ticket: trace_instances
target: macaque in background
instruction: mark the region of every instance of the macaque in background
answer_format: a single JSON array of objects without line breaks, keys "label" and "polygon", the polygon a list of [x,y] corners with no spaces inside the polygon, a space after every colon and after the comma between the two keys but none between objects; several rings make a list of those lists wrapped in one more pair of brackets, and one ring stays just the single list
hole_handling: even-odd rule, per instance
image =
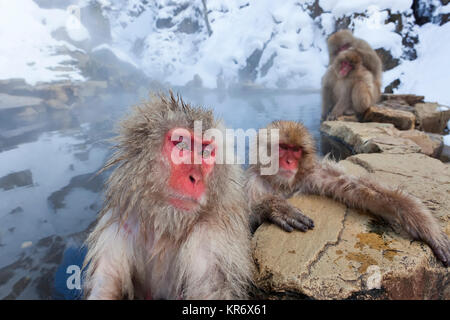
[{"label": "macaque in background", "polygon": [[338,54],[332,65],[328,70],[323,80],[323,104],[322,116],[329,120],[336,120],[339,116],[346,115],[356,115],[361,118],[367,109],[371,107],[380,97],[380,87],[377,87],[373,74],[366,69],[362,64],[362,55],[355,49],[349,49]]},{"label": "macaque in background", "polygon": [[374,101],[372,102],[377,102],[381,91],[382,77],[382,64],[381,60],[375,51],[370,46],[367,42],[361,39],[354,37],[350,30],[342,30],[333,34],[328,38],[329,66],[327,71],[322,80],[322,120],[325,120],[331,110],[339,100],[342,94],[347,94],[347,96],[342,99],[349,99],[349,93],[341,90],[340,92],[335,93],[334,88],[338,77],[334,69],[338,67],[334,64],[337,57],[348,50],[353,50],[359,53],[361,60],[361,65],[371,73],[372,77],[371,81],[373,87],[377,90],[377,94],[373,97]]},{"label": "macaque in background", "polygon": [[354,37],[350,30],[345,29],[338,31],[333,34],[328,38],[327,43],[329,55],[329,66],[331,66],[338,54],[344,51],[352,49],[356,49],[361,54],[363,63],[362,61],[363,66],[369,70],[374,76],[376,83],[381,86],[382,70],[382,64],[381,60],[377,54],[370,46],[365,40],[358,38]]},{"label": "macaque in background", "polygon": [[[249,239],[247,204],[242,189],[243,172],[238,166],[215,164],[216,144],[193,133],[194,121],[201,120],[203,130],[222,127],[214,119],[211,111],[192,107],[170,93],[170,97],[161,96],[136,108],[130,116],[121,122],[121,131],[117,141],[117,151],[109,162],[105,165],[105,169],[116,166],[107,183],[106,200],[97,225],[87,240],[88,252],[85,262],[86,267],[85,294],[90,299],[237,299],[246,297],[252,268]],[[197,165],[193,160],[195,151],[202,160]]]},{"label": "macaque in background", "polygon": [[313,222],[304,215],[285,200],[295,194],[316,194],[330,197],[345,204],[350,207],[368,211],[382,218],[391,223],[400,225],[414,238],[426,242],[431,248],[436,256],[448,267],[450,262],[450,242],[447,236],[440,228],[436,220],[423,204],[416,198],[398,189],[393,189],[379,184],[368,177],[361,178],[346,174],[335,162],[325,159],[321,161],[317,159],[313,140],[305,127],[299,123],[290,121],[277,121],[270,124],[267,129],[279,129],[279,170],[277,175],[260,175],[261,164],[250,165],[246,172],[246,190],[252,212],[251,223],[254,231],[263,221],[270,220],[289,232],[295,229],[305,231],[313,227]]}]

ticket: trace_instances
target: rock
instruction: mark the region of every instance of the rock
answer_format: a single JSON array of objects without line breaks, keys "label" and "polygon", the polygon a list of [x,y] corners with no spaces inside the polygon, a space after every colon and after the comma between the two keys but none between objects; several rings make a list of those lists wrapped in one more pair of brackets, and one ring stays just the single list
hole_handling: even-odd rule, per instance
[{"label": "rock", "polygon": [[[351,209],[330,199],[317,196],[299,196],[288,200],[315,221],[315,229],[304,233],[296,231],[288,234],[275,225],[264,224],[256,231],[252,240],[253,256],[256,264],[255,283],[262,298],[276,298],[287,295],[299,298],[326,299],[450,299],[450,273],[434,257],[430,248],[420,241],[414,241],[403,231],[396,232],[389,226],[364,213]],[[450,216],[448,212],[450,201],[448,196],[450,180],[450,167],[438,160],[416,153],[407,155],[389,154],[363,154],[351,157],[341,163],[348,173],[362,175],[370,173],[376,179],[392,186],[403,186],[406,191],[420,198],[440,221],[444,229],[450,235]]]},{"label": "rock", "polygon": [[340,116],[336,119],[339,121],[358,122],[359,122],[359,120],[357,116],[355,115],[343,115],[341,116]]},{"label": "rock", "polygon": [[392,69],[398,66],[400,61],[398,58],[394,58],[391,53],[391,52],[383,48],[379,48],[375,50],[377,54],[380,58],[382,62],[383,70],[383,71],[387,71]]},{"label": "rock", "polygon": [[384,93],[383,95],[382,93],[380,100],[381,102],[386,101],[390,101],[394,100],[404,102],[409,105],[413,106],[417,103],[424,102],[424,96],[420,96],[412,94],[390,94]]},{"label": "rock", "polygon": [[415,121],[415,117],[413,113],[407,111],[397,110],[389,108],[382,106],[371,106],[366,112],[362,121],[369,122],[392,123],[397,129],[402,130],[407,130],[414,129]]},{"label": "rock", "polygon": [[329,140],[328,144],[332,149],[325,152],[331,152],[336,158],[341,159],[338,155],[366,153],[396,153],[403,154],[420,152],[429,155],[438,155],[441,146],[427,134],[416,130],[399,131],[392,124],[382,123],[364,123],[333,121],[324,121],[321,126],[322,139]]},{"label": "rock", "polygon": [[19,108],[23,108],[27,107],[38,106],[42,104],[43,100],[39,98],[34,97],[20,96],[15,96],[7,94],[0,93],[0,110],[5,110]]},{"label": "rock", "polygon": [[444,144],[443,147],[440,157],[440,160],[444,162],[450,162],[450,146]]},{"label": "rock", "polygon": [[108,83],[105,81],[101,81],[89,80],[84,82],[79,86],[79,90],[76,91],[75,95],[80,98],[83,99],[90,98],[98,95],[107,91],[108,87]]},{"label": "rock", "polygon": [[436,103],[418,103],[414,106],[419,128],[424,131],[442,134],[447,123],[450,119],[450,108],[440,105]]},{"label": "rock", "polygon": [[9,190],[18,187],[32,186],[33,184],[33,178],[32,173],[29,169],[21,171],[12,173],[2,177],[0,177],[0,189],[7,190]]},{"label": "rock", "polygon": [[50,99],[46,101],[46,104],[50,107],[54,109],[65,110],[67,110],[71,108],[63,102],[59,100],[55,99]]},{"label": "rock", "polygon": [[399,133],[402,138],[406,138],[412,140],[422,148],[422,153],[430,156],[436,158],[440,158],[443,150],[444,144],[444,140],[442,135],[430,133],[414,130],[409,130],[407,131],[403,131]]},{"label": "rock", "polygon": [[26,83],[24,79],[3,79],[5,80],[0,80],[0,93],[4,93],[15,96],[30,96],[35,95],[35,92],[34,87]]}]

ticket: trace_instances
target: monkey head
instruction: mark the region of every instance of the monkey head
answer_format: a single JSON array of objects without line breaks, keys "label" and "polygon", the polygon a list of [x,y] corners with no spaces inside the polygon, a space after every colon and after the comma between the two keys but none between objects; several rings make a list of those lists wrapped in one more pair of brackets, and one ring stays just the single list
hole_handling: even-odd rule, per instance
[{"label": "monkey head", "polygon": [[278,153],[278,159],[274,159],[279,162],[279,168],[277,174],[264,176],[272,182],[279,185],[288,186],[300,176],[312,168],[315,162],[315,153],[316,153],[313,139],[306,128],[301,123],[292,121],[275,121],[267,126],[269,133],[271,129],[279,129],[279,142],[277,143]]},{"label": "monkey head", "polygon": [[169,165],[169,177],[168,181],[169,193],[168,195],[169,201],[175,208],[182,210],[189,211],[197,209],[201,205],[205,204],[206,194],[206,185],[215,164],[215,158],[216,146],[214,141],[206,140],[202,140],[202,137],[195,136],[193,131],[186,128],[173,128],[166,133],[164,141],[162,155]]},{"label": "monkey head", "polygon": [[347,29],[341,30],[336,32],[329,37],[327,42],[328,46],[330,65],[336,57],[340,52],[345,51],[352,48],[354,44],[355,39],[351,31]]},{"label": "monkey head", "polygon": [[340,53],[336,58],[334,65],[334,69],[336,74],[338,78],[345,78],[362,63],[362,59],[360,54],[355,49],[351,49]]},{"label": "monkey head", "polygon": [[[119,135],[116,139],[116,152],[103,169],[116,166],[107,183],[106,198],[103,213],[110,209],[119,211],[124,220],[129,214],[139,216],[142,221],[175,234],[184,234],[176,231],[193,224],[198,217],[209,212],[208,206],[221,205],[221,201],[227,201],[223,194],[233,194],[228,177],[237,171],[234,167],[232,171],[229,165],[217,165],[215,160],[216,154],[215,141],[202,139],[204,132],[212,127],[224,131],[222,123],[214,119],[212,111],[193,107],[183,102],[181,98],[175,98],[171,92],[169,97],[161,95],[134,108],[133,112],[121,121]],[[201,130],[194,130],[195,121],[201,121]],[[238,181],[239,177],[233,177],[233,181]]]}]

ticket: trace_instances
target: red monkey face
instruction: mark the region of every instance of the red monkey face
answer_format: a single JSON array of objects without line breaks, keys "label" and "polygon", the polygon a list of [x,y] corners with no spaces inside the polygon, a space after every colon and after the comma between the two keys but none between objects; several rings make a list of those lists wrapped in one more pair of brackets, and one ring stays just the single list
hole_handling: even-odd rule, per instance
[{"label": "red monkey face", "polygon": [[166,134],[163,149],[163,154],[169,163],[170,167],[170,174],[168,183],[169,191],[169,203],[178,209],[185,211],[190,211],[194,210],[204,203],[206,198],[207,181],[214,167],[215,161],[215,150],[216,146],[213,141],[202,141],[202,137],[197,137],[189,130],[181,128],[176,128],[171,130]]},{"label": "red monkey face", "polygon": [[340,66],[339,75],[342,77],[346,77],[350,72],[353,68],[353,66],[349,61],[345,60],[341,62]]},{"label": "red monkey face", "polygon": [[279,144],[279,174],[284,177],[289,179],[295,176],[298,169],[298,165],[302,155],[302,151],[301,147],[295,145],[287,144]]}]

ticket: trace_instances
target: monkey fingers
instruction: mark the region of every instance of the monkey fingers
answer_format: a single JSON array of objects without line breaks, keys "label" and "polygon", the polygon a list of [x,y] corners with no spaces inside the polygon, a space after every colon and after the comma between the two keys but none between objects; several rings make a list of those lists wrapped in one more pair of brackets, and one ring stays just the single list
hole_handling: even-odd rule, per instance
[{"label": "monkey fingers", "polygon": [[272,211],[268,219],[269,220],[280,227],[287,232],[291,232],[295,229],[300,231],[305,232],[310,229],[314,229],[314,224],[313,220],[306,216],[299,212],[301,211],[288,204],[282,208],[278,208],[277,210]]},{"label": "monkey fingers", "polygon": [[433,251],[433,252],[438,259],[443,262],[443,263],[445,267],[449,267],[450,265],[450,241],[447,236],[446,234],[442,234],[443,238],[441,241],[431,241],[430,246]]}]

